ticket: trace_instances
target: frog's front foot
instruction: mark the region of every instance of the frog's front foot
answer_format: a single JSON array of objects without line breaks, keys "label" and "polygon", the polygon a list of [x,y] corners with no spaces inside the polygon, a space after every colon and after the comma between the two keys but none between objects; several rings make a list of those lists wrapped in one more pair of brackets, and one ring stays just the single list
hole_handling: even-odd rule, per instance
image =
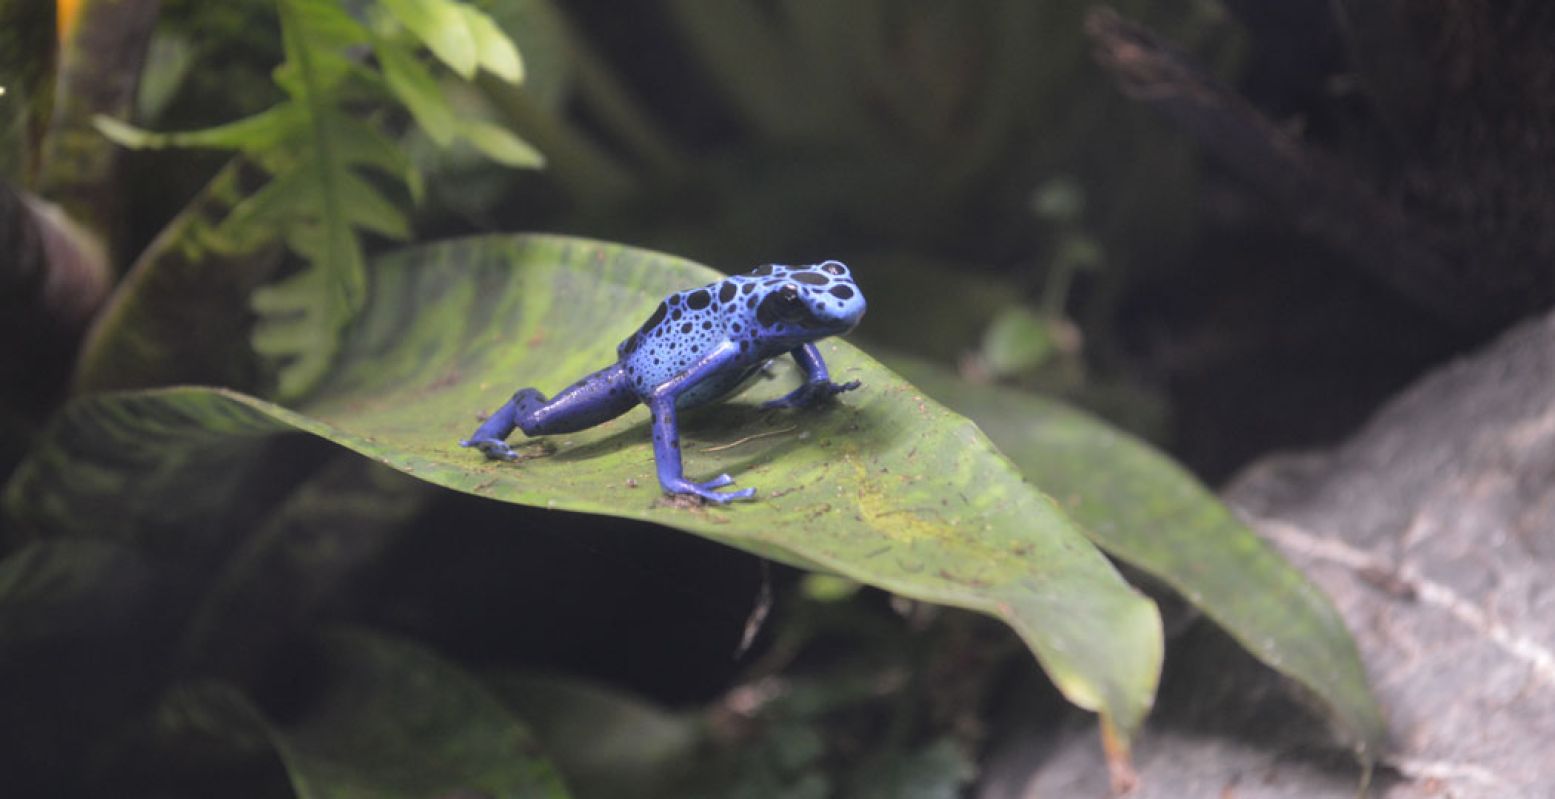
[{"label": "frog's front foot", "polygon": [[723,474],[718,477],[704,483],[697,483],[683,479],[661,483],[665,493],[676,495],[693,495],[717,504],[725,504],[732,501],[750,499],[757,493],[753,487],[731,492],[720,492],[715,489],[730,485],[735,481],[727,474]]},{"label": "frog's front foot", "polygon": [[489,459],[494,460],[513,461],[518,459],[518,454],[504,441],[493,438],[472,438],[472,439],[460,441],[460,446],[477,448]]},{"label": "frog's front foot", "polygon": [[825,402],[840,393],[857,389],[861,386],[860,381],[854,380],[844,384],[839,384],[826,380],[813,382],[808,382],[783,397],[763,403],[762,409],[811,407]]}]

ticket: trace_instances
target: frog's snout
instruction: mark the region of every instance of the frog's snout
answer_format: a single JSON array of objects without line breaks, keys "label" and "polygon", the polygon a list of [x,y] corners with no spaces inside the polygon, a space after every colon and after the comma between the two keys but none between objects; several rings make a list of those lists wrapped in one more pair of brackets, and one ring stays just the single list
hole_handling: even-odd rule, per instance
[{"label": "frog's snout", "polygon": [[845,310],[841,320],[845,327],[840,335],[844,335],[852,331],[861,321],[867,309],[867,304],[860,294],[855,303],[851,303]]}]

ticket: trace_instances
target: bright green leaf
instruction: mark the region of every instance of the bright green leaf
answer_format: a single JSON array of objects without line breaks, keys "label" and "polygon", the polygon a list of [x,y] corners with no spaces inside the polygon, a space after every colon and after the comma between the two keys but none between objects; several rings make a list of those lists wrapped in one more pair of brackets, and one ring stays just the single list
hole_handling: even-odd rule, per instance
[{"label": "bright green leaf", "polygon": [[480,66],[508,83],[522,83],[524,76],[524,66],[519,52],[515,45],[486,13],[470,5],[461,5],[469,29],[476,43],[477,57]]},{"label": "bright green leaf", "polygon": [[[716,273],[686,261],[629,248],[553,236],[473,239],[404,251],[378,262],[367,303],[324,384],[295,412],[228,390],[184,388],[94,396],[75,401],[12,483],[6,499],[17,516],[43,528],[83,523],[50,510],[65,507],[112,508],[116,525],[137,529],[142,512],[160,520],[190,494],[199,494],[213,467],[193,473],[136,462],[131,471],[112,471],[120,452],[135,451],[146,457],[174,444],[213,456],[229,446],[234,458],[253,457],[252,437],[300,431],[324,438],[431,483],[503,501],[657,522],[790,563],[818,568],[920,600],[981,610],[1012,624],[1065,695],[1126,733],[1138,726],[1151,702],[1163,652],[1159,617],[1153,604],[1130,588],[1054,502],[1034,489],[967,419],[955,416],[846,343],[827,341],[821,347],[836,377],[865,383],[831,409],[812,413],[760,412],[753,403],[789,389],[793,370],[714,412],[688,415],[682,435],[688,472],[695,479],[728,471],[743,485],[759,487],[758,501],[730,507],[689,508],[660,498],[643,409],[596,428],[550,439],[554,454],[517,463],[491,462],[455,443],[474,428],[477,413],[497,406],[521,383],[550,392],[615,359],[615,347],[668,292],[711,281]],[[114,479],[102,484],[57,479],[61,462],[84,474],[101,461]],[[299,300],[278,293],[275,310],[295,309]]]},{"label": "bright green leaf", "polygon": [[509,130],[493,123],[478,119],[468,119],[461,123],[460,134],[480,151],[499,163],[518,168],[539,168],[545,164],[544,156],[531,145],[519,138]]},{"label": "bright green leaf", "polygon": [[386,9],[436,56],[457,74],[466,79],[474,78],[478,63],[477,39],[460,4],[447,0],[379,0],[380,4]]},{"label": "bright green leaf", "polygon": [[1033,483],[1056,498],[1094,541],[1116,557],[1162,580],[1222,627],[1256,657],[1316,693],[1345,732],[1368,757],[1379,754],[1387,729],[1368,687],[1355,645],[1338,613],[1324,594],[1232,515],[1228,508],[1179,465],[1134,437],[1062,403],[1017,391],[967,384],[926,365],[892,361],[932,394],[975,420]]}]

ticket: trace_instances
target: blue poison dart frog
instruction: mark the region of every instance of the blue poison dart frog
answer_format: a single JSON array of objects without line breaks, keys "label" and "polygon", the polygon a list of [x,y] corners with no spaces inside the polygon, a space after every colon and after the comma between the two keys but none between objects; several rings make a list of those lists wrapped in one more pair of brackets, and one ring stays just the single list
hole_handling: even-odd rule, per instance
[{"label": "blue poison dart frog", "polygon": [[651,413],[652,439],[660,484],[668,495],[694,495],[719,504],[753,497],[755,488],[726,492],[716,490],[735,482],[726,474],[701,484],[686,479],[682,466],[676,411],[710,404],[732,395],[774,358],[788,352],[804,373],[805,383],[784,397],[765,403],[763,408],[808,407],[860,386],[859,381],[834,384],[814,341],[846,333],[856,326],[866,310],[865,300],[843,263],[829,260],[813,266],[769,265],[701,287],[668,295],[643,325],[617,347],[618,362],[588,375],[549,400],[535,388],[522,388],[460,445],[479,448],[489,459],[513,460],[517,456],[504,440],[517,427],[529,436],[570,433],[589,428],[623,414],[641,402]]}]

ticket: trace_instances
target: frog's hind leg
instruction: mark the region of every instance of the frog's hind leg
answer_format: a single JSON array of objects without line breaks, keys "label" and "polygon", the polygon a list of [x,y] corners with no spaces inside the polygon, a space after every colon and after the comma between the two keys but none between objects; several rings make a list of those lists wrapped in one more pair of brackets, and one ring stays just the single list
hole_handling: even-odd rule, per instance
[{"label": "frog's hind leg", "polygon": [[621,365],[616,364],[588,375],[549,400],[535,388],[522,388],[505,404],[484,421],[470,438],[460,442],[461,446],[478,448],[490,459],[512,460],[518,457],[505,440],[516,427],[529,436],[536,436],[574,432],[592,427],[619,416],[638,404],[639,400]]}]

